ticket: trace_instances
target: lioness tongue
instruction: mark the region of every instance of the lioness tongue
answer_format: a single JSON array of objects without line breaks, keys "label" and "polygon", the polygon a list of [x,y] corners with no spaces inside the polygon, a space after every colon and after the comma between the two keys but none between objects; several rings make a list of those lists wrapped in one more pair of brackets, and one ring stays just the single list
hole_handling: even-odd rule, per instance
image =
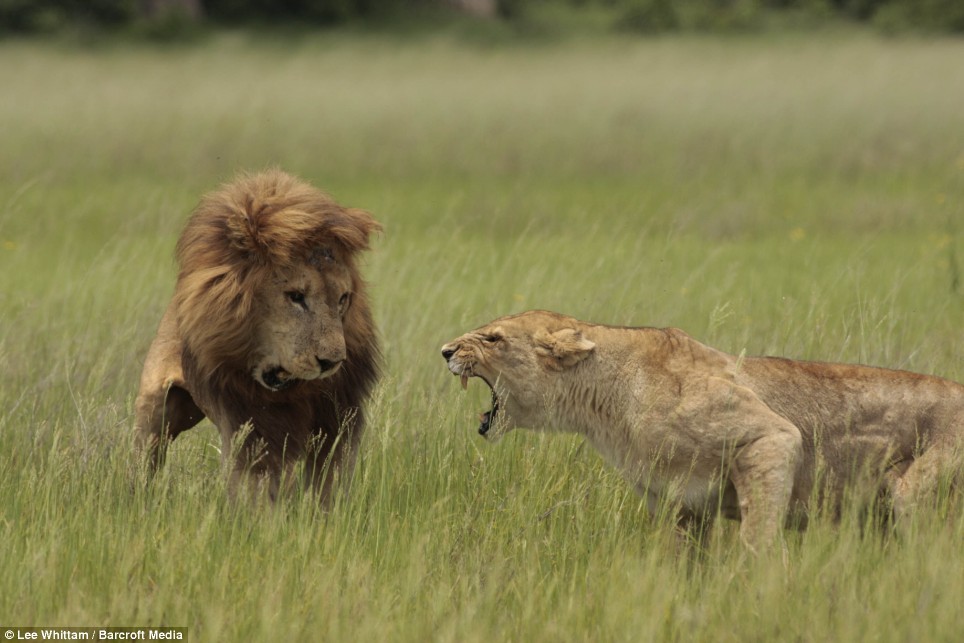
[{"label": "lioness tongue", "polygon": [[463,390],[467,390],[468,378],[467,374],[462,373],[460,378],[461,384],[461,388],[462,386]]}]

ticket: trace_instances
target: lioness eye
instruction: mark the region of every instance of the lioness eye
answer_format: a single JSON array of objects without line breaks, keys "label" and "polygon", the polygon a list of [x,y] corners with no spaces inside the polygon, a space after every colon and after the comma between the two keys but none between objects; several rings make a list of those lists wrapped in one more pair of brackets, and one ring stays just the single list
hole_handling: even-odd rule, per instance
[{"label": "lioness eye", "polygon": [[285,294],[291,302],[300,306],[305,306],[305,294],[300,291],[287,291]]},{"label": "lioness eye", "polygon": [[483,341],[490,343],[494,343],[499,341],[503,338],[499,335],[493,334],[483,335]]}]

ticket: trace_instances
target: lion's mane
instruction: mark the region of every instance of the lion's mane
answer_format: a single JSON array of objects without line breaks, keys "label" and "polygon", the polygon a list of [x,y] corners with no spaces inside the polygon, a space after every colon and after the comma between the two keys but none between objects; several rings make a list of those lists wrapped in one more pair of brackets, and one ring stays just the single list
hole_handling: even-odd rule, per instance
[{"label": "lion's mane", "polygon": [[178,313],[178,327],[202,375],[215,376],[227,366],[241,364],[254,348],[253,325],[256,321],[255,295],[276,268],[286,268],[303,259],[320,246],[335,244],[341,247],[353,279],[353,303],[345,323],[345,337],[351,364],[358,364],[358,359],[374,362],[377,354],[374,326],[365,292],[366,287],[355,264],[355,254],[369,248],[368,236],[381,227],[366,211],[341,206],[323,192],[283,172],[275,170],[242,177],[205,196],[192,214],[177,244],[176,255],[180,269],[174,296]]},{"label": "lion's mane", "polygon": [[[274,170],[243,176],[204,196],[191,216],[176,246],[176,256],[180,268],[174,295],[179,333],[184,344],[183,369],[202,405],[234,407],[239,414],[247,413],[259,436],[276,452],[286,449],[293,455],[303,450],[313,434],[320,430],[331,435],[346,423],[346,414],[360,415],[362,402],[368,395],[378,375],[379,349],[365,284],[356,265],[356,254],[369,248],[369,235],[382,228],[365,210],[341,207],[329,195],[283,172]],[[347,356],[343,368],[332,377],[298,384],[288,391],[273,393],[254,383],[244,366],[246,357],[257,349],[255,328],[259,313],[255,296],[277,268],[288,268],[309,256],[316,248],[337,246],[351,274],[353,298],[343,323]],[[320,427],[300,425],[294,418],[321,418]],[[292,415],[278,418],[278,412]],[[278,425],[288,427],[285,434]]]}]

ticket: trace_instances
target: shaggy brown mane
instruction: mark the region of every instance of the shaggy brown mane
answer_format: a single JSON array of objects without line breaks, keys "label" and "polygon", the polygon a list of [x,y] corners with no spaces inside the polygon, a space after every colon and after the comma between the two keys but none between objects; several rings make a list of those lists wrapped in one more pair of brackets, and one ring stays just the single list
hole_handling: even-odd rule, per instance
[{"label": "shaggy brown mane", "polygon": [[190,218],[177,244],[176,255],[180,269],[175,294],[179,328],[201,374],[208,377],[224,377],[223,367],[239,364],[253,349],[252,314],[253,298],[275,269],[286,267],[307,257],[317,248],[332,245],[339,249],[340,258],[355,275],[354,291],[359,303],[350,311],[353,319],[346,323],[346,342],[356,348],[367,344],[374,331],[365,294],[366,287],[354,264],[354,253],[369,249],[368,236],[382,227],[364,210],[341,207],[325,193],[283,172],[275,170],[254,175],[245,175],[204,196]]},{"label": "shaggy brown mane", "polygon": [[[146,360],[137,402],[137,433],[156,467],[167,441],[209,415],[227,439],[248,423],[253,427],[249,447],[259,442],[268,448],[259,457],[258,469],[279,476],[283,457],[303,457],[315,444],[314,454],[350,469],[364,420],[362,407],[378,376],[379,349],[365,284],[356,265],[356,254],[369,248],[369,236],[382,228],[366,211],[340,206],[329,195],[278,169],[244,175],[203,197],[189,219],[175,247],[179,270],[175,292]],[[315,267],[328,260],[348,268],[351,299],[341,321],[345,358],[335,374],[311,380],[296,380],[283,390],[270,390],[253,379],[247,360],[258,350],[259,293],[279,289],[271,283],[279,272],[306,265]]]}]

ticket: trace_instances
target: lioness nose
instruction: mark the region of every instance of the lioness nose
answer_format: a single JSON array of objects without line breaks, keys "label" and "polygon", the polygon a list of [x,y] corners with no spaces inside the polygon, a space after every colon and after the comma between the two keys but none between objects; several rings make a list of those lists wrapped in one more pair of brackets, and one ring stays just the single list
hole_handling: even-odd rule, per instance
[{"label": "lioness nose", "polygon": [[332,361],[330,360],[318,358],[317,360],[322,373],[326,373],[339,365],[343,360]]},{"label": "lioness nose", "polygon": [[446,346],[442,348],[442,354],[443,358],[447,361],[454,355],[455,349]]}]

